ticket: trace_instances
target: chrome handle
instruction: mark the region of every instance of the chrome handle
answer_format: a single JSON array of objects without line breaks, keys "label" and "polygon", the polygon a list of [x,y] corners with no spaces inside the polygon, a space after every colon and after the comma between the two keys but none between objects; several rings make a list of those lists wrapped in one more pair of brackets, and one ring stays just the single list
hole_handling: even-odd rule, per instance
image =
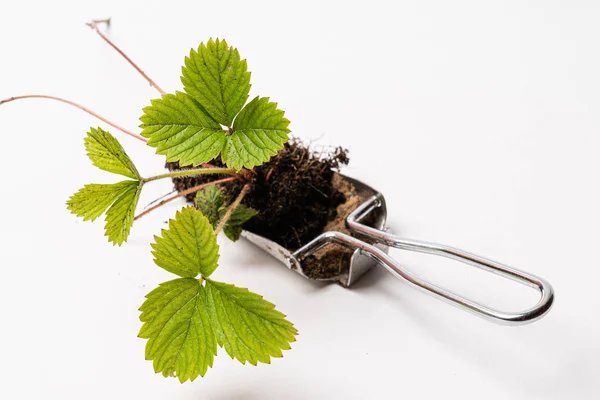
[{"label": "chrome handle", "polygon": [[357,208],[347,219],[347,224],[354,232],[391,247],[406,250],[446,257],[499,275],[539,290],[541,296],[537,304],[530,308],[520,312],[504,312],[477,302],[426,281],[407,270],[382,250],[359,239],[339,232],[326,232],[296,251],[293,255],[301,260],[327,244],[333,242],[355,249],[359,249],[363,254],[374,259],[397,277],[405,280],[420,289],[450,304],[497,323],[512,325],[521,325],[535,321],[544,316],[550,309],[554,300],[554,292],[552,286],[543,279],[500,263],[448,246],[425,242],[403,239],[395,235],[369,227],[360,223],[363,218],[382,204],[382,197],[378,195],[373,197]]},{"label": "chrome handle", "polygon": [[360,220],[381,205],[381,198],[379,194],[371,198],[356,209],[347,219],[347,224],[354,232],[395,248],[440,256],[458,261],[504,277],[539,290],[541,296],[537,304],[526,310],[519,312],[503,312],[469,299],[423,280],[403,268],[386,254],[382,257],[379,249],[363,249],[367,254],[376,259],[395,275],[404,279],[423,290],[434,295],[439,298],[495,322],[514,325],[518,325],[532,322],[544,316],[551,308],[554,298],[554,292],[550,283],[541,278],[498,262],[452,247],[438,244],[400,238],[396,235],[375,229],[360,223]]}]

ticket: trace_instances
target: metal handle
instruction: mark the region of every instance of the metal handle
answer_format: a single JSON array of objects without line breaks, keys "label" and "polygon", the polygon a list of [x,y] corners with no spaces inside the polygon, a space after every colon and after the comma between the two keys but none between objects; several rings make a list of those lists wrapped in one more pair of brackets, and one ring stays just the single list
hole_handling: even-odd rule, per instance
[{"label": "metal handle", "polygon": [[376,259],[395,275],[405,279],[414,285],[439,298],[459,307],[464,308],[473,313],[496,322],[515,325],[532,322],[544,316],[551,308],[554,298],[554,292],[552,286],[543,279],[508,266],[453,247],[432,243],[403,239],[395,235],[361,224],[360,220],[382,204],[380,196],[374,196],[369,200],[358,207],[347,219],[347,225],[355,232],[395,248],[440,256],[455,260],[507,278],[539,290],[541,297],[537,304],[526,310],[519,312],[505,312],[486,306],[423,280],[404,269],[388,256],[383,257],[372,249],[363,249],[366,253]]},{"label": "metal handle", "polygon": [[504,312],[482,304],[428,282],[409,272],[390,256],[380,249],[351,236],[338,232],[326,232],[294,253],[299,259],[304,258],[328,243],[335,242],[351,248],[359,249],[364,254],[376,260],[395,276],[404,279],[418,288],[432,295],[453,305],[494,322],[510,325],[521,325],[535,321],[544,316],[551,308],[554,298],[554,292],[552,286],[543,279],[500,263],[451,247],[437,244],[404,239],[392,234],[359,223],[363,218],[382,204],[381,196],[377,194],[360,206],[347,218],[347,225],[355,232],[376,241],[395,248],[440,256],[456,260],[499,275],[539,290],[541,297],[536,305],[526,310],[519,312]]}]

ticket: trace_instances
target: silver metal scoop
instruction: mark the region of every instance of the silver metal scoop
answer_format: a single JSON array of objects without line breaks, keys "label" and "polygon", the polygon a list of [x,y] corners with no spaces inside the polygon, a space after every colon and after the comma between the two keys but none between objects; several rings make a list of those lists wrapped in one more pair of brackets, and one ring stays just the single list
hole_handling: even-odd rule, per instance
[{"label": "silver metal scoop", "polygon": [[[512,325],[521,325],[538,320],[550,311],[554,298],[553,287],[543,279],[500,263],[449,246],[401,238],[386,231],[385,227],[387,212],[383,195],[362,182],[342,175],[342,178],[353,184],[361,197],[368,199],[351,213],[346,220],[347,227],[359,237],[363,237],[376,244],[369,244],[355,237],[339,232],[331,231],[323,233],[304,246],[293,252],[268,239],[244,230],[242,236],[270,254],[294,271],[309,279],[303,271],[303,260],[330,243],[336,243],[354,250],[348,271],[334,277],[320,280],[337,281],[346,287],[350,286],[371,268],[379,264],[397,277],[405,280],[423,291],[462,309],[497,323]],[[482,304],[423,280],[403,267],[386,253],[389,247],[446,257],[496,274],[536,289],[540,292],[540,299],[533,307],[519,312],[504,312]],[[368,226],[362,223],[366,216],[370,216],[372,223]]]}]

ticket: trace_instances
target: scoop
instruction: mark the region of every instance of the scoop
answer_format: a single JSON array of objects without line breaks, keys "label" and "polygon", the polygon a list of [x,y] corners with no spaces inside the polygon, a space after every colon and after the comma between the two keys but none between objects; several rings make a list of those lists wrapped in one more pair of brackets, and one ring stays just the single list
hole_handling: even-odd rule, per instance
[{"label": "scoop", "polygon": [[[335,243],[353,250],[348,269],[335,276],[315,280],[336,281],[348,288],[373,267],[381,265],[396,277],[404,280],[419,289],[457,307],[494,322],[509,325],[522,325],[538,320],[548,313],[552,306],[555,292],[549,282],[537,276],[450,246],[402,238],[387,231],[385,227],[387,214],[385,200],[382,194],[364,183],[340,174],[341,178],[351,183],[355,188],[359,197],[367,199],[346,217],[346,225],[356,237],[341,232],[333,231],[324,232],[302,247],[294,251],[285,248],[277,243],[248,231],[243,231],[242,236],[277,259],[292,270],[308,279],[303,262],[317,251],[331,243]],[[504,277],[538,290],[541,298],[533,307],[517,312],[507,312],[485,305],[426,281],[408,270],[387,254],[389,247],[439,256],[455,260]],[[368,216],[369,224],[362,223]]]}]

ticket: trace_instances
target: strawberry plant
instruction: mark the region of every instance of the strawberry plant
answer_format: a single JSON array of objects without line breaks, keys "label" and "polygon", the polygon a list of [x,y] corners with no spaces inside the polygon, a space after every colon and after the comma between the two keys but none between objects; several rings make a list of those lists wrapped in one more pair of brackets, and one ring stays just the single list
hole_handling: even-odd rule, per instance
[{"label": "strawberry plant", "polygon": [[[277,105],[267,97],[256,97],[249,101],[250,79],[246,61],[225,40],[209,39],[186,57],[182,71],[183,90],[168,95],[99,30],[99,25],[110,21],[91,21],[90,26],[134,66],[161,95],[144,108],[141,117],[141,135],[129,131],[77,103],[53,96],[41,95],[16,96],[3,100],[0,104],[27,98],[46,98],[69,104],[99,118],[107,124],[155,148],[157,154],[166,156],[166,160],[188,166],[159,175],[144,178],[121,144],[110,132],[99,127],[90,129],[84,140],[86,152],[93,165],[105,171],[126,178],[115,184],[92,183],[85,185],[67,201],[67,210],[86,221],[93,221],[104,215],[105,234],[109,242],[119,246],[126,242],[135,220],[163,204],[183,195],[196,193],[196,207],[187,206],[181,209],[154,240],[152,251],[156,265],[177,276],[148,293],[140,308],[142,325],[138,337],[147,339],[145,357],[152,361],[155,372],[177,377],[182,383],[205,375],[220,347],[243,364],[269,363],[272,357],[280,357],[295,339],[297,331],[274,306],[259,295],[233,285],[212,280],[211,276],[218,267],[219,255],[217,236],[220,231],[234,241],[239,238],[243,224],[256,215],[256,211],[241,202],[250,189],[252,169],[263,164],[280,151],[289,138],[289,122]],[[196,186],[165,200],[136,216],[138,201],[144,186],[156,180],[211,175],[218,178]],[[241,188],[233,197],[226,194],[216,186],[233,181],[240,183]],[[207,164],[218,158],[223,166]]]}]

